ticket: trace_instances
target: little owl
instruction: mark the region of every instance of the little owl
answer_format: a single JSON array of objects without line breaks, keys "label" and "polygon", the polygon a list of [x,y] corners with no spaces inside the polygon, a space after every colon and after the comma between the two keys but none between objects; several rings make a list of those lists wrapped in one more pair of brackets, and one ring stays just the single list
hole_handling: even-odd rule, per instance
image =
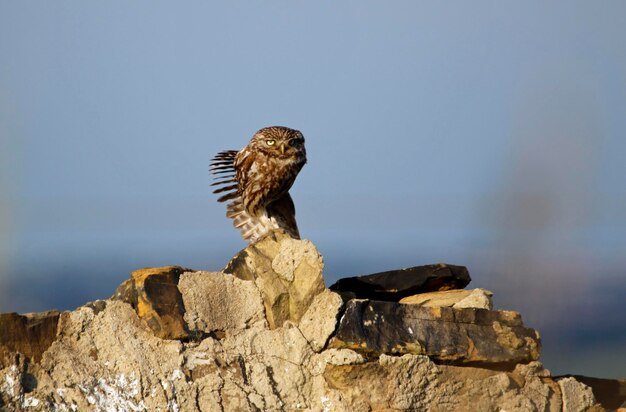
[{"label": "little owl", "polygon": [[218,200],[219,202],[230,201],[227,205],[227,217],[233,219],[234,226],[240,230],[242,237],[252,243],[259,239],[273,229],[282,229],[293,238],[300,239],[295,217],[295,207],[288,192],[294,182],[297,175],[306,162],[306,153],[304,145],[304,137],[300,131],[281,126],[265,127],[255,133],[248,145],[238,152],[233,150],[221,152],[213,158],[210,170],[218,180],[211,186],[219,186],[213,193],[224,193]]}]

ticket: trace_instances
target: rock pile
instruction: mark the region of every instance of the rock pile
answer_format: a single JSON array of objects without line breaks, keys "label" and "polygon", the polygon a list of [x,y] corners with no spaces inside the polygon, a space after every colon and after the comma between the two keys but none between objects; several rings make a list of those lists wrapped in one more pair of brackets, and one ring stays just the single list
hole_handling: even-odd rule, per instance
[{"label": "rock pile", "polygon": [[[466,268],[449,265],[433,265],[340,280],[328,290],[323,287],[323,259],[310,241],[293,240],[278,231],[240,252],[221,272],[200,272],[173,266],[138,270],[108,299],[89,303],[73,311],[0,315],[0,410],[53,411],[360,411],[383,410],[578,411],[620,407],[625,397],[597,395],[577,377],[556,379],[538,362],[540,346],[537,332],[524,326],[517,312],[491,310],[491,293],[482,289],[462,290],[471,281]],[[626,389],[626,382],[602,380],[603,385]]]}]

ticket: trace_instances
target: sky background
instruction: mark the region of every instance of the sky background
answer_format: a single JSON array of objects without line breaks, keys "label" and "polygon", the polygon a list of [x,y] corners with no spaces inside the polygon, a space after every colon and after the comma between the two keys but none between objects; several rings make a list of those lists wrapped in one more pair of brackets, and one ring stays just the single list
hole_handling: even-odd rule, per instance
[{"label": "sky background", "polygon": [[469,286],[493,290],[496,308],[520,310],[526,324],[542,332],[544,364],[555,374],[571,373],[605,377],[626,377],[626,3],[621,1],[587,2],[386,2],[362,1],[147,2],[0,1],[0,311],[23,312],[74,308],[90,300],[105,298],[136,268],[174,264],[201,270],[219,270],[245,244],[224,216],[225,209],[210,192],[209,161],[217,151],[242,148],[258,128],[284,124],[304,132],[309,160],[292,189],[302,236],[313,241],[325,257],[327,285],[341,277],[438,262],[467,265],[474,281]]}]

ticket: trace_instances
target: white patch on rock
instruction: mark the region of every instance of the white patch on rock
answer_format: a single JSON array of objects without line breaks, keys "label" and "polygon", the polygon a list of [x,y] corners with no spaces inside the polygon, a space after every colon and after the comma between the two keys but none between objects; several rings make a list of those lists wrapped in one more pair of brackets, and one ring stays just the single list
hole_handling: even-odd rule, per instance
[{"label": "white patch on rock", "polygon": [[175,369],[169,378],[170,381],[178,380],[183,378],[184,376],[184,375],[180,369]]},{"label": "white patch on rock", "polygon": [[130,411],[137,412],[147,410],[143,400],[136,402],[134,398],[139,394],[139,381],[132,374],[129,381],[123,373],[112,379],[101,378],[94,382],[84,383],[78,386],[80,390],[84,393],[88,403],[95,406],[96,410],[109,411]]},{"label": "white patch on rock", "polygon": [[11,397],[15,397],[15,385],[18,379],[15,375],[17,374],[17,367],[14,365],[12,365],[9,370],[9,373],[5,374],[4,385],[2,385],[2,391],[6,393]]},{"label": "white patch on rock", "polygon": [[29,407],[36,407],[38,406],[40,402],[38,399],[30,397],[26,397],[23,402],[22,406],[26,408]]},{"label": "white patch on rock", "polygon": [[326,396],[322,396],[320,399],[322,405],[324,409],[323,410],[324,412],[328,412],[332,411],[332,402],[329,397]]}]

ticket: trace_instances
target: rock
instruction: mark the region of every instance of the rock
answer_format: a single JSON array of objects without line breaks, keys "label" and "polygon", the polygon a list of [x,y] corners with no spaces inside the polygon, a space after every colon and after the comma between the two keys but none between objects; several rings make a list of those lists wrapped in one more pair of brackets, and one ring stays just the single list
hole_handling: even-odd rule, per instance
[{"label": "rock", "polygon": [[[573,378],[577,381],[591,388],[595,399],[606,409],[611,410],[617,410],[621,408],[626,409],[626,379],[606,379],[596,378],[576,375],[574,376],[566,376],[562,378]],[[560,381],[560,378],[555,378]]]},{"label": "rock", "polygon": [[453,289],[453,290],[434,292],[422,293],[406,297],[400,300],[399,303],[406,304],[413,304],[425,307],[443,307],[466,308],[471,308],[492,309],[491,297],[493,294],[489,291],[482,289],[465,290],[463,289]]},{"label": "rock", "polygon": [[540,342],[537,332],[523,326],[520,315],[516,312],[475,309],[432,308],[381,301],[351,300],[347,304],[334,337],[330,340],[329,347],[340,348],[350,348],[369,356],[377,356],[381,354],[400,354],[409,353],[429,356],[437,360],[461,364],[508,364],[525,363],[539,359]]},{"label": "rock", "polygon": [[59,337],[44,355],[40,364],[32,369],[38,383],[36,389],[31,392],[32,397],[46,407],[42,410],[156,410],[157,405],[167,405],[178,396],[184,396],[176,390],[185,377],[181,374],[183,358],[181,354],[184,345],[178,340],[165,340],[156,336],[146,322],[141,320],[131,306],[119,301],[108,301],[103,309],[97,313],[91,307],[82,307],[62,315],[59,322]]},{"label": "rock", "polygon": [[181,274],[191,270],[175,266],[156,268],[145,268],[133,272],[130,279],[121,284],[111,298],[128,303],[136,310],[139,317],[144,320],[157,336],[166,339],[184,339],[188,337],[188,330],[183,317],[185,312],[183,301],[177,286]]},{"label": "rock", "polygon": [[458,302],[469,296],[473,290],[457,289],[442,291],[421,293],[405,297],[399,300],[399,303],[419,305],[425,307],[451,307]]},{"label": "rock", "polygon": [[345,278],[339,280],[329,288],[343,296],[345,300],[352,299],[366,299],[390,301],[396,302],[403,298],[420,293],[464,288],[471,280],[466,267],[444,264],[436,264],[434,265],[420,266],[378,273],[370,275]]},{"label": "rock", "polygon": [[322,358],[324,359],[324,363],[336,366],[355,364],[361,364],[366,362],[365,358],[359,353],[349,349],[328,349],[322,353]]},{"label": "rock", "polygon": [[229,264],[230,273],[191,272],[177,267],[138,270],[119,288],[112,299],[93,301],[70,312],[0,316],[0,410],[15,411],[282,411],[426,410],[435,412],[472,410],[501,411],[522,411],[601,410],[586,386],[569,377],[556,382],[537,360],[539,354],[538,337],[532,329],[524,328],[518,313],[471,308],[437,307],[431,308],[394,302],[354,300],[344,303],[339,295],[322,287],[322,259],[310,242],[287,240],[278,232],[246,249]]},{"label": "rock", "polygon": [[383,355],[377,360],[359,364],[339,365],[327,365],[324,375],[329,387],[339,391],[351,410],[407,410],[440,412],[449,411],[549,411],[553,412],[562,411],[562,406],[559,385],[550,379],[528,373],[523,375],[516,369],[508,372],[475,367],[435,364],[426,356],[406,354],[402,356],[393,356]]},{"label": "rock", "polygon": [[[541,411],[562,411],[560,388],[538,362],[517,366],[509,372],[469,366],[436,365],[429,357],[417,355],[389,356],[384,354],[368,362],[361,354],[349,349],[330,349],[315,353],[299,328],[287,323],[285,327],[267,330],[264,322],[248,323],[227,331],[220,340],[207,336],[197,341],[183,342],[158,338],[131,306],[121,302],[108,300],[64,313],[59,318],[57,338],[44,353],[40,362],[24,362],[18,359],[0,368],[0,409],[45,411],[52,410],[132,410],[229,411],[287,410],[335,411],[386,410],[466,411],[469,404],[476,410]],[[185,296],[188,287],[196,287],[207,273],[181,275],[181,289]],[[325,291],[314,303],[319,308],[334,295]],[[213,285],[221,288],[220,280],[214,279]]]},{"label": "rock", "polygon": [[279,327],[287,320],[297,323],[304,314],[316,295],[324,291],[323,268],[323,259],[313,244],[307,240],[297,240],[292,238],[280,231],[274,231],[267,236],[243,250],[232,259],[223,272],[229,273],[243,280],[253,280],[259,289],[264,303],[266,318],[271,329]]},{"label": "rock", "polygon": [[318,352],[325,347],[329,338],[336,328],[340,311],[343,306],[343,301],[340,295],[339,295],[327,289],[316,296],[311,305],[300,321],[299,328],[315,352]]},{"label": "rock", "polygon": [[489,291],[484,289],[479,288],[471,291],[472,293],[468,296],[454,304],[452,307],[457,309],[466,308],[479,308],[491,310],[493,309],[493,305],[492,300],[493,293]]},{"label": "rock", "polygon": [[0,314],[0,367],[5,363],[3,353],[10,356],[10,353],[18,352],[36,362],[40,360],[42,355],[49,347],[56,337],[58,320],[60,315],[59,311],[49,311],[41,313],[30,313],[21,315],[16,313],[6,313]]},{"label": "rock", "polygon": [[563,406],[563,410],[570,412],[581,412],[588,411],[596,402],[591,388],[571,377],[559,379],[557,382],[561,389]]},{"label": "rock", "polygon": [[245,281],[220,272],[188,272],[181,275],[178,286],[186,309],[184,318],[190,328],[207,333],[217,331],[222,331],[248,328],[260,321],[265,327],[266,325],[263,303],[259,291],[253,281]]}]

